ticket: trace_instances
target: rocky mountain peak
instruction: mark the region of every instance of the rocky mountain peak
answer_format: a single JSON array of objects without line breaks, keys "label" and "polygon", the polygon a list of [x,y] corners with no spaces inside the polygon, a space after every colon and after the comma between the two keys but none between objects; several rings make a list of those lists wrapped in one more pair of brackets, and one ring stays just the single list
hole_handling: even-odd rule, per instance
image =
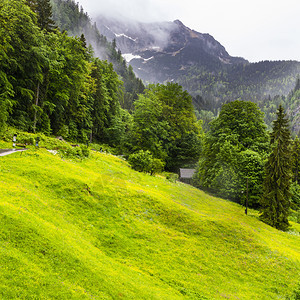
[{"label": "rocky mountain peak", "polygon": [[194,65],[212,71],[224,64],[245,64],[249,62],[241,58],[231,57],[223,46],[210,35],[197,32],[187,27],[179,20],[172,22],[164,22],[146,23],[115,20],[102,17],[98,17],[96,21],[101,33],[105,35],[110,39],[115,39],[117,46],[121,51],[128,62],[132,65],[135,72],[139,77],[146,81],[159,82],[163,82],[167,80],[174,80],[182,74],[185,69]]},{"label": "rocky mountain peak", "polygon": [[174,19],[174,23],[180,26],[184,26],[184,25],[180,20],[176,19],[175,21]]}]

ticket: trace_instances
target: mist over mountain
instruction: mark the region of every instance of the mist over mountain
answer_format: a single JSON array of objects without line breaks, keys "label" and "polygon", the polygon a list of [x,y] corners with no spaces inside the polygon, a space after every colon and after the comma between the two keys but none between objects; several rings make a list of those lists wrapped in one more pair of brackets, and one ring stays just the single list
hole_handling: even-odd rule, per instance
[{"label": "mist over mountain", "polygon": [[127,62],[131,64],[136,74],[145,81],[156,82],[160,82],[177,80],[180,76],[184,75],[187,69],[192,66],[197,66],[211,72],[221,68],[225,65],[244,64],[248,64],[248,61],[242,58],[234,57],[230,56],[224,47],[210,35],[197,32],[185,26],[181,21],[177,20],[173,22],[163,22],[147,23],[137,22],[130,20],[117,20],[112,17],[108,18],[100,15],[96,20],[97,25],[101,33],[106,36],[111,40],[115,39],[117,47],[120,49]]}]

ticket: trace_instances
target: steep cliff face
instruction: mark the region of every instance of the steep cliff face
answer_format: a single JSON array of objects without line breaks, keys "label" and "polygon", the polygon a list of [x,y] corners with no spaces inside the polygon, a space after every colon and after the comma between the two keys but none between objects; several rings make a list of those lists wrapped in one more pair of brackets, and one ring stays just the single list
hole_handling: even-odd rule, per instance
[{"label": "steep cliff face", "polygon": [[224,47],[209,34],[203,34],[186,27],[181,21],[152,23],[140,23],[129,21],[123,21],[99,17],[96,21],[101,33],[105,35],[111,40],[115,39],[117,47],[119,48],[128,62],[133,66],[134,70],[139,77],[146,81],[159,82],[175,80],[184,73],[187,68],[194,66],[198,68],[202,68],[206,71],[214,72],[222,68],[223,65],[244,64],[249,63],[244,59],[230,56]]}]

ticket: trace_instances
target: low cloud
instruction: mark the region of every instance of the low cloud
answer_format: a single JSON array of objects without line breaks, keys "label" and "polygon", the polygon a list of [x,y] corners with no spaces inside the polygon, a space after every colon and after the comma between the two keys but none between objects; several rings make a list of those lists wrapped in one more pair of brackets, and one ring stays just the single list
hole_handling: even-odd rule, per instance
[{"label": "low cloud", "polygon": [[226,1],[222,0],[184,0],[92,0],[78,0],[88,14],[94,19],[100,15],[104,15],[108,17],[123,18],[141,22],[170,21],[179,19],[187,26],[202,33],[209,33],[223,45],[232,56],[241,56],[251,61],[257,61],[267,59],[300,59],[300,44],[294,31],[300,26],[300,21],[298,14],[300,8],[300,4],[299,0],[287,0],[283,1],[263,0],[247,0],[243,1],[237,0],[230,0]]},{"label": "low cloud", "polygon": [[122,0],[124,1],[116,0],[79,0],[80,5],[88,12],[91,17],[96,17],[100,15],[111,16],[119,18],[124,18],[142,22],[146,22],[163,21],[176,19],[174,12],[178,10],[178,4],[174,4],[171,0],[163,0],[165,1],[157,0]]}]

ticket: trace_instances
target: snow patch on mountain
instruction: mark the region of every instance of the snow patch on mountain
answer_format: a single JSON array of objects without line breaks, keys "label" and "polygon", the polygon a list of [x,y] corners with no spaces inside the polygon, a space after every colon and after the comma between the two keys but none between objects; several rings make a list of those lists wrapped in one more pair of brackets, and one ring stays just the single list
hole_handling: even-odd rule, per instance
[{"label": "snow patch on mountain", "polygon": [[154,56],[152,56],[146,59],[143,60],[146,62],[154,58]]},{"label": "snow patch on mountain", "polygon": [[138,55],[134,55],[131,53],[125,53],[127,54],[122,54],[124,58],[127,62],[129,62],[134,59],[141,59],[145,60],[140,56]]},{"label": "snow patch on mountain", "polygon": [[119,34],[115,33],[115,36],[118,37],[124,37],[131,40],[135,42],[137,41],[137,38],[135,38],[135,39],[122,33],[123,34]]}]

